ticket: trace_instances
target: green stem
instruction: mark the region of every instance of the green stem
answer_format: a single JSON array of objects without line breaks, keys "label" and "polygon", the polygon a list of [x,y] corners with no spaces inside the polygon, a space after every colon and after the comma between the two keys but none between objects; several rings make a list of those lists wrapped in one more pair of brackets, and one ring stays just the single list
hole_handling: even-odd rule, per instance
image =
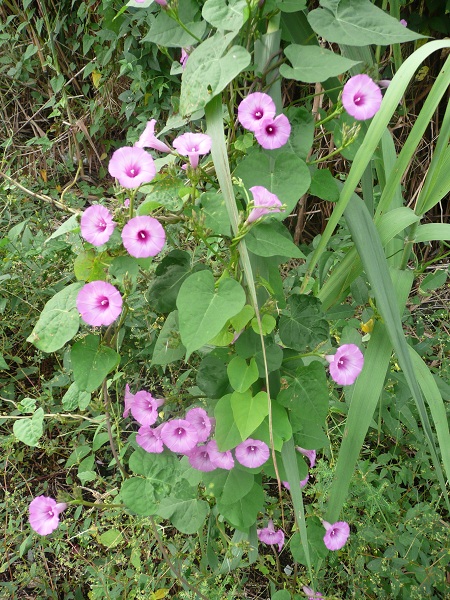
[{"label": "green stem", "polygon": [[105,415],[107,430],[110,446],[113,456],[120,471],[125,480],[128,476],[119,457],[115,444],[112,432],[111,420],[110,415],[109,408],[110,404],[108,392],[107,387],[107,381],[105,377],[102,386],[102,392],[104,404]]}]

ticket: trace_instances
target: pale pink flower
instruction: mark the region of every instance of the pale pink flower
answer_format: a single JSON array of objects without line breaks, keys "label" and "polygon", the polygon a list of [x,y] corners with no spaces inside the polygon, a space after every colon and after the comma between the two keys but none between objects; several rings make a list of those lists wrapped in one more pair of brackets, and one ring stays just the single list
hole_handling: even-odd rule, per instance
[{"label": "pale pink flower", "polygon": [[92,205],[85,210],[82,215],[80,224],[82,237],[87,241],[95,246],[100,246],[104,244],[108,241],[112,234],[116,225],[110,212],[107,208],[101,205]]},{"label": "pale pink flower", "polygon": [[153,428],[147,425],[141,426],[138,431],[136,437],[136,443],[146,451],[150,453],[162,453],[164,448],[163,447],[163,443],[161,437],[161,430],[164,424],[162,424],[157,427]]},{"label": "pale pink flower", "polygon": [[251,211],[247,219],[247,223],[252,223],[266,214],[277,213],[281,212],[282,204],[276,195],[270,192],[264,186],[253,186],[249,189],[252,193],[254,202],[254,207]]},{"label": "pale pink flower", "polygon": [[148,392],[143,390],[139,391],[135,394],[131,393],[128,384],[125,391],[125,405],[124,418],[128,416],[130,412],[136,421],[141,425],[150,426],[154,424],[158,418],[158,408],[164,403],[164,399],[156,399]]},{"label": "pale pink flower", "polygon": [[278,545],[278,552],[281,552],[284,542],[285,537],[282,529],[275,530],[272,519],[270,519],[266,528],[258,529],[257,532],[258,539],[262,542],[269,545]]},{"label": "pale pink flower", "polygon": [[211,420],[208,416],[205,410],[201,408],[194,408],[187,411],[184,419],[188,421],[196,428],[198,436],[198,442],[205,442],[208,438],[210,434],[212,426]]},{"label": "pale pink flower", "polygon": [[155,2],[164,7],[168,5],[168,4],[167,0],[155,0]]},{"label": "pale pink flower", "polygon": [[[300,488],[301,488],[305,487],[309,479],[309,474],[307,474],[305,479],[299,481]],[[290,490],[290,486],[289,482],[285,481],[282,481],[282,483],[286,489]]]},{"label": "pale pink flower", "polygon": [[184,454],[189,454],[195,447],[198,441],[198,436],[196,428],[188,421],[183,419],[177,419],[166,422],[161,429],[161,438],[163,442],[168,448],[174,452]]},{"label": "pale pink flower", "polygon": [[197,446],[191,451],[189,452],[188,457],[189,462],[193,468],[200,471],[207,472],[213,471],[218,467],[213,463],[209,449],[208,445]]},{"label": "pale pink flower", "polygon": [[163,142],[156,138],[154,132],[156,121],[156,119],[152,119],[147,123],[146,127],[137,142],[135,142],[134,147],[145,148],[151,148],[158,151],[163,152],[170,153],[171,149]]},{"label": "pale pink flower", "polygon": [[314,592],[311,588],[307,586],[303,586],[303,591],[307,597],[311,599],[312,600],[325,600],[324,596],[319,592]]},{"label": "pale pink flower", "polygon": [[261,466],[268,460],[270,453],[269,449],[266,443],[262,441],[249,438],[237,446],[235,450],[235,455],[238,462],[247,467],[252,468],[256,468]]},{"label": "pale pink flower", "polygon": [[367,74],[359,74],[350,78],[344,86],[342,94],[342,103],[346,111],[357,120],[366,120],[372,118],[378,111],[381,105],[382,95],[379,87]]},{"label": "pale pink flower", "polygon": [[182,65],[183,69],[186,67],[186,64],[189,57],[189,55],[183,47],[181,51],[180,64]]},{"label": "pale pink flower", "polygon": [[335,382],[341,385],[352,385],[362,370],[364,363],[364,357],[360,349],[354,344],[344,344],[338,348],[337,352],[333,355],[326,355],[325,358],[330,364],[330,375]]},{"label": "pale pink flower", "polygon": [[326,521],[322,520],[322,523],[326,530],[324,541],[325,545],[329,550],[334,551],[341,549],[345,544],[350,534],[350,529],[348,523],[344,522],[338,522],[331,524]]},{"label": "pale pink flower", "polygon": [[29,506],[29,522],[34,531],[41,535],[47,535],[53,532],[59,525],[59,514],[67,508],[67,503],[58,503],[53,498],[42,495],[32,500]]},{"label": "pale pink flower", "polygon": [[209,153],[211,149],[212,141],[209,135],[200,133],[194,133],[188,132],[181,135],[174,140],[173,145],[180,155],[189,157],[192,168],[197,168],[199,161],[199,156],[204,155]]},{"label": "pale pink flower", "polygon": [[378,82],[378,86],[382,89],[388,88],[391,83],[391,80],[387,79],[388,80],[379,80]]},{"label": "pale pink flower", "polygon": [[157,219],[146,215],[134,217],[127,222],[122,231],[122,238],[123,244],[130,255],[137,258],[143,258],[155,256],[162,250],[166,238],[164,229]]},{"label": "pale pink flower", "polygon": [[312,468],[315,466],[316,458],[316,451],[314,450],[308,450],[303,448],[297,445],[296,450],[302,454],[307,457],[310,463],[310,468]]},{"label": "pale pink flower", "polygon": [[276,107],[271,97],[264,93],[257,92],[250,94],[241,101],[238,107],[238,118],[243,127],[253,132],[257,130],[263,118],[274,118],[276,113]]},{"label": "pale pink flower", "polygon": [[124,188],[133,189],[139,187],[141,184],[150,182],[156,176],[156,169],[152,157],[144,149],[133,146],[134,147],[122,147],[115,151],[112,156],[108,166],[108,170],[111,176],[115,177]]},{"label": "pale pink flower", "polygon": [[78,311],[79,311],[83,320],[88,324],[92,326],[99,326],[103,325],[107,326],[114,322],[120,314],[122,310],[122,298],[119,291],[114,286],[107,282],[99,280],[88,283],[78,292],[76,303]]},{"label": "pale pink flower", "polygon": [[269,117],[262,119],[254,133],[257,141],[265,149],[276,149],[285,145],[289,138],[291,130],[291,126],[289,120],[283,113],[275,117]]},{"label": "pale pink flower", "polygon": [[402,19],[398,22],[401,22],[399,23],[405,27],[407,27],[407,21],[404,19]]},{"label": "pale pink flower", "polygon": [[207,445],[209,455],[212,463],[218,468],[227,470],[231,470],[234,466],[234,460],[230,450],[221,453],[218,449],[216,440],[210,440]]}]

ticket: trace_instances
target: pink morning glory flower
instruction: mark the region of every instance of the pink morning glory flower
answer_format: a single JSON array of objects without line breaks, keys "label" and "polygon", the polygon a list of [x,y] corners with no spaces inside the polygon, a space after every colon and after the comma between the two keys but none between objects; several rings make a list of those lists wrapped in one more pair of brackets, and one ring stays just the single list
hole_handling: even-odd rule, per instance
[{"label": "pink morning glory flower", "polygon": [[398,22],[401,22],[399,23],[405,27],[407,27],[407,21],[404,19],[402,19]]},{"label": "pink morning glory flower", "polygon": [[213,464],[218,468],[227,470],[231,470],[234,466],[234,460],[232,455],[230,451],[220,452],[218,449],[216,440],[210,440],[207,445],[210,458]]},{"label": "pink morning glory flower", "polygon": [[41,535],[47,535],[53,532],[59,525],[59,514],[67,508],[67,503],[58,503],[53,498],[42,495],[32,500],[29,506],[29,522],[34,531]]},{"label": "pink morning glory flower", "polygon": [[252,192],[254,201],[254,207],[251,211],[247,219],[247,223],[252,223],[266,214],[282,212],[281,211],[282,204],[276,195],[270,192],[264,186],[253,186],[248,189]]},{"label": "pink morning glory flower", "polygon": [[197,168],[199,161],[199,156],[204,155],[210,152],[212,141],[209,135],[200,133],[194,133],[188,132],[181,135],[174,140],[173,145],[180,155],[189,157],[192,168]]},{"label": "pink morning glory flower", "polygon": [[243,127],[253,132],[256,132],[263,118],[274,118],[276,113],[276,107],[271,97],[267,94],[259,92],[256,92],[249,95],[240,102],[238,109],[238,118]]},{"label": "pink morning glory flower", "polygon": [[181,51],[180,62],[181,66],[182,64],[183,70],[186,66],[186,64],[189,57],[189,55],[184,48],[183,47]]},{"label": "pink morning glory flower", "polygon": [[[309,474],[307,474],[306,478],[302,480],[300,480],[299,484],[301,488],[305,487],[309,479]],[[282,481],[282,483],[286,489],[290,490],[290,486],[289,482],[285,481]]]},{"label": "pink morning glory flower", "polygon": [[205,442],[208,438],[212,427],[212,423],[205,410],[201,408],[195,408],[188,410],[185,416],[185,420],[189,421],[193,425],[197,431],[198,437],[198,442]]},{"label": "pink morning glory flower", "polygon": [[132,147],[124,147],[120,148],[114,152],[108,166],[108,170],[111,176],[116,178],[124,188],[133,189],[139,187],[141,184],[150,182],[156,176],[156,169],[152,157],[142,148],[134,146]]},{"label": "pink morning glory flower", "polygon": [[151,148],[158,151],[163,152],[170,153],[171,149],[163,142],[156,138],[154,132],[156,121],[156,119],[152,119],[147,123],[146,127],[141,135],[139,139],[134,145],[134,147],[145,148]]},{"label": "pink morning glory flower", "polygon": [[350,78],[344,86],[342,94],[342,103],[346,111],[357,120],[366,120],[372,118],[378,111],[381,105],[382,95],[379,87],[367,74],[360,74]]},{"label": "pink morning glory flower", "polygon": [[100,246],[104,244],[108,241],[112,234],[116,225],[110,212],[107,208],[101,205],[92,205],[85,210],[81,217],[81,236],[87,241],[96,246]]},{"label": "pink morning glory flower", "polygon": [[290,136],[291,128],[290,122],[284,114],[281,114],[275,117],[266,117],[260,121],[259,125],[254,133],[257,141],[264,149],[276,149],[285,145]]},{"label": "pink morning glory flower", "polygon": [[237,446],[235,450],[235,455],[238,462],[247,467],[252,468],[257,468],[264,464],[268,459],[270,454],[269,449],[266,443],[262,441],[249,438]]},{"label": "pink morning glory flower", "polygon": [[345,544],[350,534],[350,529],[348,523],[344,522],[338,522],[331,524],[327,522],[322,520],[322,523],[326,530],[324,541],[325,545],[329,550],[334,551],[341,549]]},{"label": "pink morning glory flower", "polygon": [[183,419],[175,419],[165,423],[161,430],[161,438],[163,442],[168,448],[174,452],[182,454],[189,454],[197,444],[198,440],[198,436],[196,428],[188,421]]},{"label": "pink morning glory flower", "polygon": [[128,384],[125,391],[125,410],[123,414],[124,418],[128,416],[130,412],[134,418],[140,425],[149,426],[153,425],[156,421],[158,417],[158,408],[164,403],[164,399],[155,399],[150,393],[143,390],[139,391],[135,394],[131,393]]},{"label": "pink morning glory flower", "polygon": [[166,238],[164,229],[157,219],[146,215],[134,217],[127,222],[122,231],[122,238],[123,244],[130,255],[137,258],[143,258],[155,256],[162,250]]},{"label": "pink morning glory flower", "polygon": [[76,303],[77,308],[80,313],[82,318],[87,324],[97,327],[103,325],[107,326],[114,322],[120,314],[122,310],[122,298],[119,291],[114,286],[107,282],[99,280],[88,283],[78,292]]},{"label": "pink morning glory flower", "polygon": [[333,355],[326,355],[325,358],[330,364],[330,374],[333,380],[340,385],[352,385],[362,370],[364,363],[364,357],[360,349],[354,344],[344,344],[338,348],[337,352]]},{"label": "pink morning glory flower", "polygon": [[136,437],[136,443],[146,451],[150,453],[162,453],[164,448],[163,447],[163,443],[161,437],[161,430],[164,424],[162,424],[155,428],[151,428],[150,426],[146,425],[141,426],[138,431]]},{"label": "pink morning glory flower", "polygon": [[318,592],[314,592],[311,588],[307,586],[303,586],[303,591],[307,597],[311,599],[312,600],[325,600],[322,594]]},{"label": "pink morning glory flower", "polygon": [[315,466],[316,458],[316,451],[314,450],[309,450],[302,448],[298,446],[297,445],[296,450],[302,454],[307,457],[310,463],[310,468],[312,468]]},{"label": "pink morning glory flower", "polygon": [[210,453],[208,445],[196,446],[193,450],[189,452],[188,457],[189,462],[191,466],[197,470],[204,472],[209,472],[214,470],[218,467],[213,463]]},{"label": "pink morning glory flower", "polygon": [[281,551],[284,544],[284,533],[281,529],[275,530],[272,519],[270,519],[266,528],[258,529],[257,532],[258,539],[262,542],[269,545],[278,545],[278,552],[282,552]]}]

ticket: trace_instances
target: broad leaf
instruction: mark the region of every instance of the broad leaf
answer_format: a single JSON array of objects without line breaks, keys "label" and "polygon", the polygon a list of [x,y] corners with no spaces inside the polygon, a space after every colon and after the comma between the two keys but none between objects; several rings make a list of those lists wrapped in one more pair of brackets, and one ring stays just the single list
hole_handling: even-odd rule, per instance
[{"label": "broad leaf", "polygon": [[259,377],[258,368],[255,359],[251,358],[249,365],[247,361],[239,356],[235,356],[228,365],[227,372],[230,383],[237,392],[246,392],[254,382],[256,382]]},{"label": "broad leaf", "polygon": [[205,20],[218,30],[227,31],[233,31],[237,32],[247,20],[249,15],[249,10],[247,0],[206,0],[202,10],[202,15]]},{"label": "broad leaf", "polygon": [[329,331],[328,323],[323,317],[320,303],[317,299],[310,296],[302,295],[289,296],[288,303],[288,308],[283,311],[279,324],[279,332],[281,340],[287,347],[300,351],[304,351],[308,347],[313,348],[322,342],[328,339]]},{"label": "broad leaf", "polygon": [[246,530],[253,525],[259,512],[263,510],[264,504],[264,495],[263,488],[256,481],[249,493],[232,504],[228,504],[218,501],[217,506],[219,511],[230,524],[240,530]]},{"label": "broad leaf", "polygon": [[185,493],[182,498],[171,496],[162,499],[158,507],[158,515],[166,519],[170,519],[172,523],[181,533],[188,534],[194,534],[202,527],[209,512],[209,506],[207,502],[190,497],[184,497]]},{"label": "broad leaf", "polygon": [[120,356],[111,348],[107,346],[99,344],[100,338],[94,335],[89,335],[74,344],[71,350],[71,359],[74,376],[75,381],[80,391],[91,392],[98,388],[109,373],[119,364]]},{"label": "broad leaf", "polygon": [[231,403],[231,394],[228,394],[220,399],[215,407],[214,414],[216,421],[215,437],[219,450],[223,452],[234,448],[243,441],[236,424],[234,418]]},{"label": "broad leaf", "polygon": [[305,46],[293,44],[283,50],[286,56],[292,64],[292,67],[286,64],[280,65],[280,72],[283,77],[309,83],[321,82],[331,77],[336,76],[348,70],[360,62],[351,60],[322,47],[313,45]]},{"label": "broad leaf", "polygon": [[168,316],[160,332],[154,348],[152,359],[152,364],[157,365],[163,365],[163,366],[182,359],[185,354],[186,350],[181,341],[178,323],[178,311],[173,311]]},{"label": "broad leaf", "polygon": [[266,392],[260,392],[253,397],[250,390],[244,393],[234,392],[231,397],[231,405],[233,412],[234,419],[243,440],[249,438],[262,422],[269,412],[268,398]]},{"label": "broad leaf", "polygon": [[248,248],[253,254],[264,257],[279,256],[291,258],[306,258],[300,250],[293,242],[286,228],[280,223],[274,220],[270,223],[264,222],[252,227],[250,231],[246,234],[245,240]]},{"label": "broad leaf", "polygon": [[38,445],[39,440],[43,434],[43,430],[44,412],[43,408],[38,408],[31,418],[26,418],[15,420],[13,427],[13,431],[16,438],[23,443],[29,446],[34,447]]}]

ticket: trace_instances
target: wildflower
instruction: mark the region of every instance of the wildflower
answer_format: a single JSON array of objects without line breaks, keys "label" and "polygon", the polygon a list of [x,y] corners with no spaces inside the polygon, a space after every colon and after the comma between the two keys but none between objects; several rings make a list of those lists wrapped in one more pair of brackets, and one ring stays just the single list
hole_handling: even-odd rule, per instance
[{"label": "wildflower", "polygon": [[260,529],[257,530],[257,535],[259,540],[264,543],[270,545],[278,545],[278,550],[280,553],[284,544],[284,533],[282,529],[275,530],[272,519],[270,519],[266,528]]},{"label": "wildflower", "polygon": [[[301,488],[305,487],[309,479],[309,474],[307,474],[306,478],[302,480],[300,480],[299,484]],[[289,482],[285,481],[282,481],[282,483],[286,489],[290,490],[290,486]]]},{"label": "wildflower", "polygon": [[325,358],[330,364],[330,375],[335,382],[341,385],[352,385],[362,370],[364,362],[364,358],[362,353],[358,347],[354,344],[343,344],[334,355],[326,355]]},{"label": "wildflower", "polygon": [[187,454],[194,449],[198,441],[198,436],[196,428],[187,420],[179,419],[175,419],[165,423],[161,430],[161,438],[164,444],[172,451],[183,454]]},{"label": "wildflower", "polygon": [[312,600],[325,600],[324,598],[320,592],[314,592],[311,588],[307,586],[303,586],[303,591],[307,597],[311,599]]},{"label": "wildflower", "polygon": [[98,281],[93,281],[84,285],[78,293],[76,301],[77,308],[80,313],[83,320],[88,324],[92,326],[99,326],[103,325],[107,326],[114,322],[120,314],[122,310],[122,298],[119,291],[112,284],[100,280]]},{"label": "wildflower", "polygon": [[210,440],[207,445],[210,458],[213,464],[218,468],[227,470],[231,470],[234,466],[234,460],[230,451],[220,452],[217,447],[217,443],[216,440]]},{"label": "wildflower", "polygon": [[138,431],[136,437],[136,443],[145,450],[150,453],[158,453],[158,454],[163,452],[163,443],[161,437],[161,430],[164,424],[162,424],[157,427],[153,428],[147,425],[141,426]]},{"label": "wildflower", "polygon": [[214,470],[218,467],[213,463],[209,450],[208,445],[196,446],[193,450],[189,452],[188,457],[189,462],[191,466],[197,470],[204,472],[209,472]]},{"label": "wildflower", "polygon": [[253,132],[257,130],[263,118],[271,118],[275,117],[276,111],[275,105],[271,97],[264,93],[256,92],[249,95],[240,102],[238,109],[238,118],[243,127]]},{"label": "wildflower", "polygon": [[139,187],[141,184],[150,182],[156,176],[156,169],[152,157],[142,148],[134,147],[122,147],[115,151],[112,156],[108,166],[108,170],[111,176],[115,177],[124,188],[133,189]]},{"label": "wildflower", "polygon": [[247,467],[252,468],[256,468],[264,464],[268,459],[270,454],[268,446],[262,441],[249,438],[237,446],[235,450],[235,455],[238,462]]},{"label": "wildflower", "polygon": [[264,186],[253,186],[249,188],[253,195],[254,201],[254,207],[251,211],[247,219],[247,223],[252,223],[264,215],[272,213],[277,213],[281,212],[282,204],[276,195],[270,192]]},{"label": "wildflower", "polygon": [[183,156],[188,156],[191,164],[192,168],[197,168],[199,161],[199,156],[204,155],[210,152],[212,141],[209,135],[200,133],[194,133],[188,132],[176,138],[173,143],[173,147]]},{"label": "wildflower", "polygon": [[289,120],[283,113],[275,117],[268,117],[261,120],[259,125],[255,132],[256,141],[265,149],[276,149],[285,145],[290,135],[291,127]]},{"label": "wildflower", "polygon": [[185,419],[191,423],[195,428],[197,432],[198,436],[198,442],[205,442],[208,438],[212,427],[212,423],[205,410],[201,408],[193,408],[186,412]]},{"label": "wildflower", "polygon": [[29,522],[34,531],[41,535],[47,535],[53,532],[59,526],[59,514],[67,508],[67,503],[58,503],[53,498],[42,495],[32,500],[29,506]]},{"label": "wildflower", "polygon": [[164,229],[157,219],[146,215],[134,217],[127,222],[122,231],[122,240],[126,249],[131,256],[138,258],[143,258],[157,255],[162,250],[166,238]]},{"label": "wildflower", "polygon": [[100,246],[104,244],[108,241],[112,234],[116,225],[110,212],[107,208],[101,205],[92,205],[85,210],[81,217],[81,234],[84,239],[95,246]]},{"label": "wildflower", "polygon": [[367,74],[360,74],[350,78],[344,86],[342,94],[342,103],[346,111],[357,120],[367,120],[374,116],[378,111],[380,107],[382,99],[382,95],[379,87]]},{"label": "wildflower", "polygon": [[312,468],[315,466],[316,458],[316,451],[314,450],[308,450],[298,446],[297,445],[296,450],[302,454],[307,457],[310,463],[310,468]]},{"label": "wildflower", "polygon": [[187,61],[189,57],[189,55],[184,48],[183,47],[181,51],[180,62],[181,66],[182,64],[183,69],[185,69]]},{"label": "wildflower", "polygon": [[136,143],[135,141],[134,147],[143,148],[151,148],[158,151],[163,152],[170,153],[171,149],[163,142],[156,138],[154,132],[156,121],[156,119],[151,119],[153,120],[148,121],[146,127]]},{"label": "wildflower", "polygon": [[334,551],[341,549],[345,544],[350,534],[350,529],[348,523],[344,522],[337,522],[333,524],[333,525],[327,522],[322,520],[322,523],[326,530],[324,541],[325,545],[329,550]]},{"label": "wildflower", "polygon": [[387,79],[385,80],[379,80],[378,82],[378,86],[382,89],[388,88],[391,83],[391,80]]},{"label": "wildflower", "polygon": [[122,416],[125,418],[131,413],[136,421],[141,425],[150,426],[154,424],[158,417],[158,408],[164,403],[164,399],[156,399],[148,392],[142,390],[133,395],[130,391],[128,384],[125,390],[125,410]]},{"label": "wildflower", "polygon": [[404,19],[402,19],[398,22],[401,22],[399,23],[405,27],[407,27],[407,21]]}]

